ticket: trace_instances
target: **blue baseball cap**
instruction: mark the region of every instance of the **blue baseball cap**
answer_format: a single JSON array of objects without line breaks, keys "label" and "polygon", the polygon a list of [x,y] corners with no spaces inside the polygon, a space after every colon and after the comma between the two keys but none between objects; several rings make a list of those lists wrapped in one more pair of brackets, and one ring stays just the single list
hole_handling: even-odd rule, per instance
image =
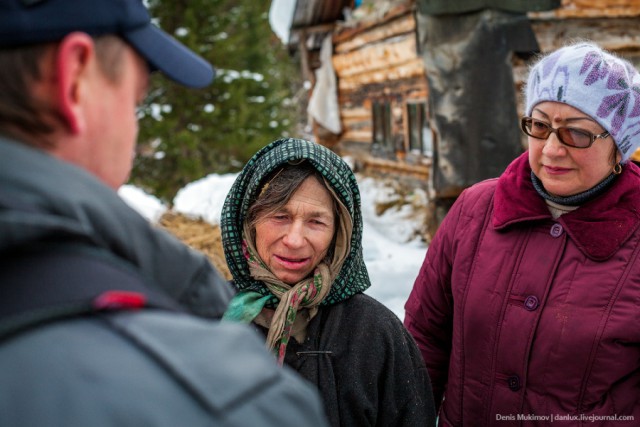
[{"label": "blue baseball cap", "polygon": [[197,88],[206,86],[214,79],[215,71],[208,62],[153,24],[146,8],[140,0],[0,0],[0,48],[60,40],[72,32],[79,31],[95,36],[110,34],[118,35],[130,44],[149,64],[152,70],[158,70],[174,81],[185,86]]}]

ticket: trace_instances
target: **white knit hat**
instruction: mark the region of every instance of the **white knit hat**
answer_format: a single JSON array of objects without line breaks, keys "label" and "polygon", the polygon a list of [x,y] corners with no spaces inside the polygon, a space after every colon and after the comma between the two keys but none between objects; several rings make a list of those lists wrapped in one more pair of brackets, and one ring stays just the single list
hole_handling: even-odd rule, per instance
[{"label": "white knit hat", "polygon": [[640,75],[634,66],[629,62],[605,51],[593,43],[580,42],[559,49],[541,59],[531,68],[526,88],[526,114],[530,116],[535,105],[545,101],[561,102],[578,109],[597,121],[613,138],[622,155],[622,162],[626,162],[640,145]]}]

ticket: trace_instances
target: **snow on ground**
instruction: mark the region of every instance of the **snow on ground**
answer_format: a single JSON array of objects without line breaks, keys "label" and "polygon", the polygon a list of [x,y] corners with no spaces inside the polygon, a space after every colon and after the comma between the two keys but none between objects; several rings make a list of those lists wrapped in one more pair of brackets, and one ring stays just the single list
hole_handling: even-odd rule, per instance
[{"label": "snow on ground", "polygon": [[401,209],[390,208],[381,215],[376,215],[375,208],[376,203],[383,202],[394,194],[383,182],[372,179],[359,177],[359,183],[362,199],[362,206],[364,226],[363,241],[363,253],[372,284],[367,293],[381,302],[394,312],[400,319],[404,319],[404,304],[408,297],[425,255],[427,248],[425,244],[417,239],[409,240],[419,226],[411,216],[411,210],[409,205],[403,205]]},{"label": "snow on ground", "polygon": [[167,207],[158,199],[145,193],[142,189],[129,185],[124,185],[119,189],[118,193],[122,199],[140,213],[143,217],[152,222],[156,223],[167,209]]},{"label": "snow on ground", "polygon": [[215,225],[219,225],[221,212],[225,198],[236,178],[238,174],[229,174],[221,175],[213,174],[191,183],[179,190],[173,202],[173,209],[178,212],[190,216],[200,217],[210,223]]},{"label": "snow on ground", "polygon": [[[363,253],[372,284],[366,293],[377,299],[394,312],[400,319],[404,319],[404,305],[423,260],[427,249],[426,245],[418,239],[410,240],[414,232],[419,227],[409,205],[388,209],[381,215],[376,214],[375,205],[395,197],[393,190],[383,182],[369,178],[358,177],[362,200],[362,207],[364,223],[363,246]],[[190,216],[199,217],[213,224],[219,224],[220,213],[225,197],[237,175],[233,174],[219,175],[213,174],[189,184],[179,191],[174,199],[173,210]],[[124,200],[150,221],[156,221],[167,208],[154,197],[135,187],[126,185],[118,192]]]}]

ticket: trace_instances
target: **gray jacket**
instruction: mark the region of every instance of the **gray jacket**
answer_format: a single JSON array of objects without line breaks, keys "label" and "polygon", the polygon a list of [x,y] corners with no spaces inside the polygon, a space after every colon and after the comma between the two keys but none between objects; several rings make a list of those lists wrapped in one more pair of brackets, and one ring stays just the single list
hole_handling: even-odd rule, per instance
[{"label": "gray jacket", "polygon": [[163,230],[153,226],[121,200],[114,191],[80,168],[57,160],[46,153],[0,137],[0,247],[0,251],[10,251],[18,247],[36,245],[44,241],[51,242],[68,241],[87,244],[106,251],[132,265],[145,277],[190,311],[205,317],[220,318],[233,294],[231,286],[223,280],[204,255],[191,249]]},{"label": "gray jacket", "polygon": [[38,151],[8,140],[0,139],[0,257],[7,257],[19,248],[39,247],[45,244],[70,242],[93,246],[131,265],[160,291],[177,301],[187,310],[210,318],[162,310],[119,311],[91,316],[76,317],[45,324],[0,340],[0,426],[254,426],[326,426],[320,401],[316,391],[289,369],[278,368],[256,333],[241,325],[220,323],[217,319],[226,306],[232,291],[203,256],[189,249],[168,234],[154,228],[121,201],[116,194],[87,173]]}]

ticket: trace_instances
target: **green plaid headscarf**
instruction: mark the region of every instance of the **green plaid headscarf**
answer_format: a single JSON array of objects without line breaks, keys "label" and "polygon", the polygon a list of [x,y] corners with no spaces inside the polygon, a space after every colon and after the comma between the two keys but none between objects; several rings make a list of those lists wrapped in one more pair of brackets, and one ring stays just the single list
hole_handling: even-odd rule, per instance
[{"label": "green plaid headscarf", "polygon": [[326,179],[349,212],[353,223],[353,229],[350,244],[350,251],[335,279],[329,293],[320,305],[331,305],[345,300],[357,293],[363,292],[371,285],[362,254],[362,234],[363,226],[359,192],[356,179],[350,168],[340,157],[330,150],[318,144],[300,139],[285,138],[274,141],[260,150],[251,158],[235,181],[225,201],[221,215],[221,231],[225,257],[236,287],[241,291],[254,291],[268,299],[265,306],[274,307],[278,304],[278,300],[263,283],[252,278],[247,261],[243,252],[243,226],[249,207],[256,199],[261,188],[261,183],[270,173],[291,161],[307,160]]}]

